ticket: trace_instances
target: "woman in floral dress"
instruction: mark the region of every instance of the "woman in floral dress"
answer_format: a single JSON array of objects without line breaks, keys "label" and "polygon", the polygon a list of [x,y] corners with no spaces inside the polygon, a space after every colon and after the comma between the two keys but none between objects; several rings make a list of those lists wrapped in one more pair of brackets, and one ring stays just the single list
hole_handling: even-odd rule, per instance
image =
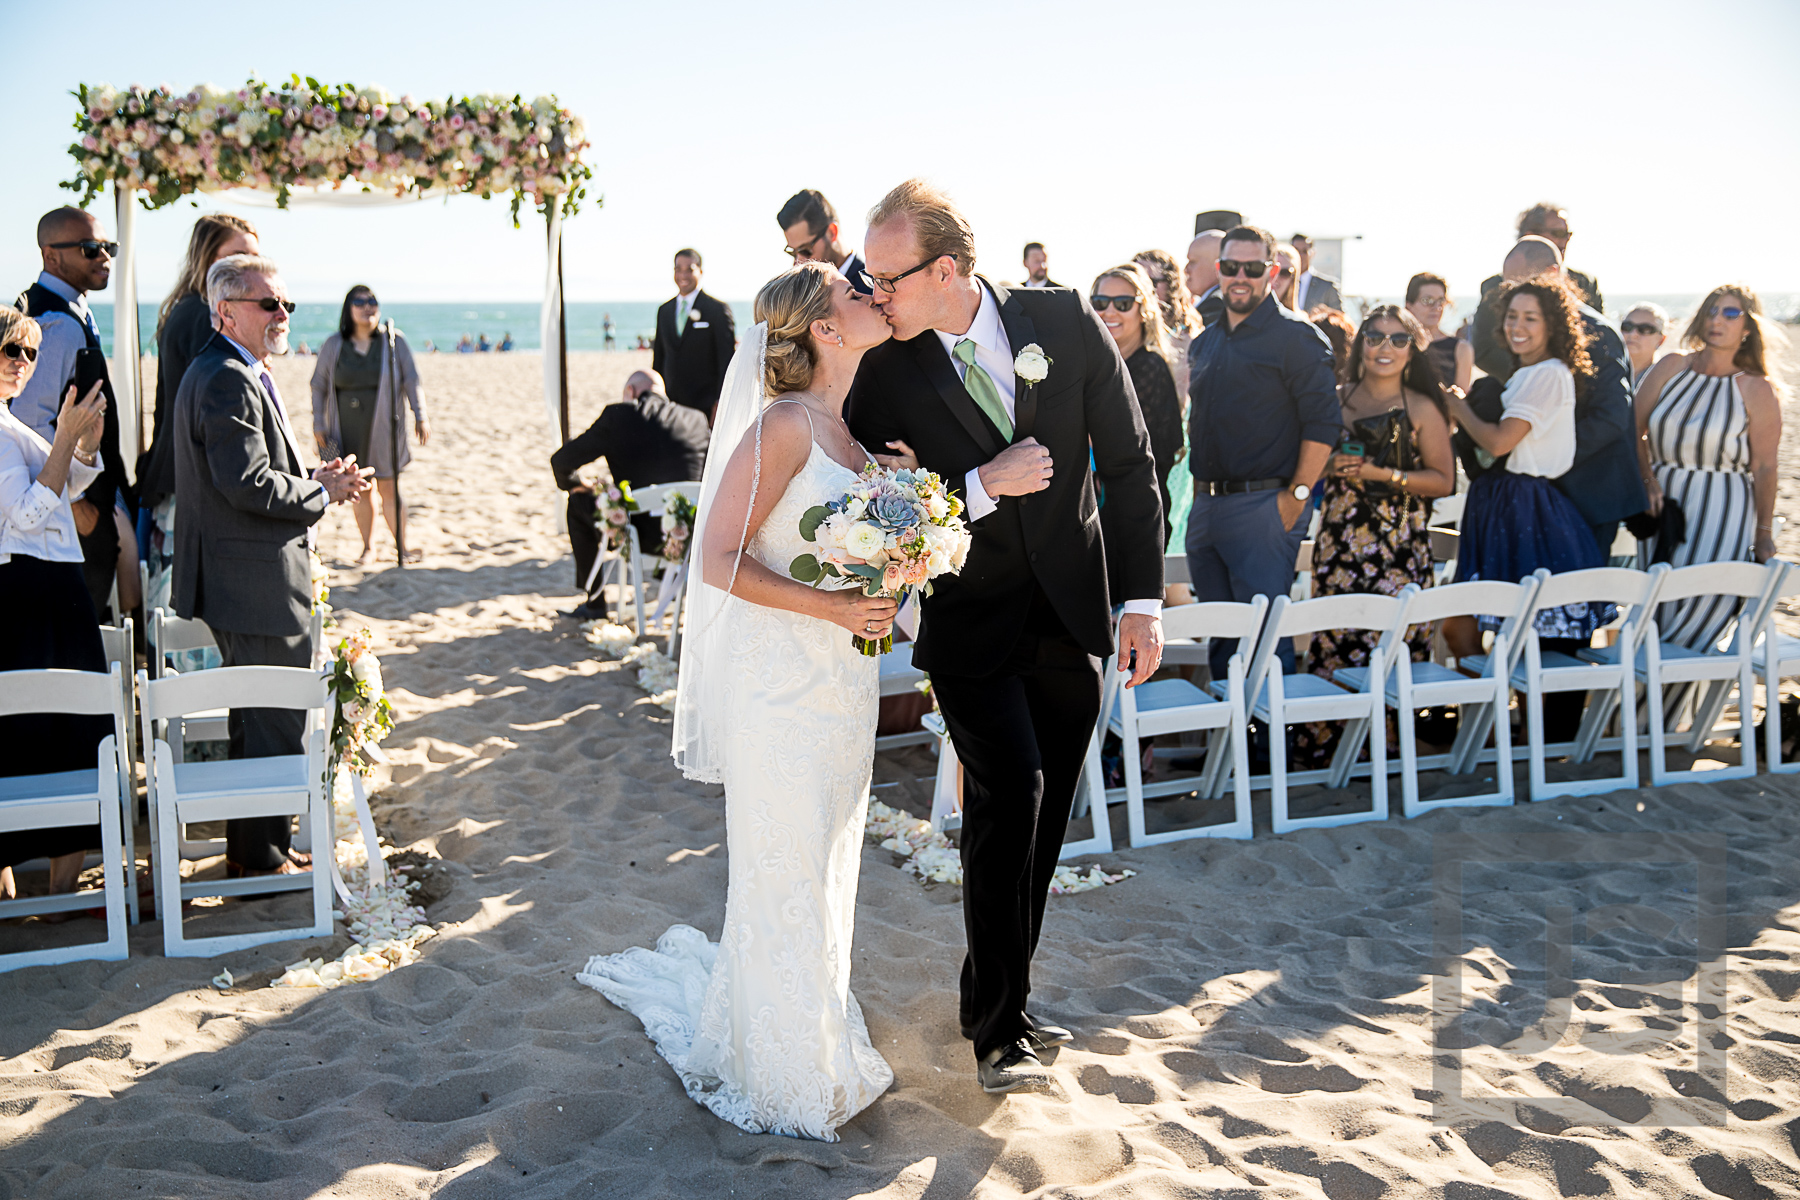
[{"label": "woman in floral dress", "polygon": [[[1450,494],[1454,487],[1454,462],[1441,385],[1426,353],[1427,339],[1418,321],[1400,306],[1384,305],[1371,310],[1360,327],[1339,395],[1345,432],[1322,485],[1321,524],[1314,544],[1314,596],[1354,593],[1397,594],[1409,584],[1429,587],[1433,581],[1428,526],[1432,500]],[[1309,670],[1328,679],[1340,668],[1366,666],[1378,634],[1356,630],[1327,630],[1314,635]],[[1294,729],[1294,769],[1318,769],[1330,764],[1342,726],[1340,722],[1319,722]],[[1384,421],[1396,425],[1406,448],[1402,455],[1383,455],[1368,435]],[[1409,632],[1407,648],[1415,662],[1428,656],[1432,629],[1423,625]],[[1347,453],[1361,442],[1365,454]]]}]

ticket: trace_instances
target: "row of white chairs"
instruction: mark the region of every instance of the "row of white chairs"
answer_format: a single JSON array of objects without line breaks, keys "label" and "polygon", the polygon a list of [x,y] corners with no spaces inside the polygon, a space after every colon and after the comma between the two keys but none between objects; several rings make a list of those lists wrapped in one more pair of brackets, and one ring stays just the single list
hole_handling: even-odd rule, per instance
[{"label": "row of white chairs", "polygon": [[[0,902],[0,918],[104,907],[107,937],[101,941],[0,955],[0,970],[85,959],[117,960],[127,955],[127,926],[140,920],[135,834],[137,746],[145,747],[145,781],[157,915],[163,919],[164,954],[180,957],[227,953],[272,941],[331,934],[330,872],[323,858],[302,874],[209,881],[182,880],[181,863],[224,853],[224,840],[189,838],[187,827],[206,822],[262,816],[300,818],[296,847],[328,854],[332,844],[330,795],[324,778],[332,705],[322,673],[309,668],[233,667],[179,674],[168,667],[167,655],[214,644],[210,629],[154,609],[150,615],[149,670],[132,673],[132,623],[101,628],[109,674],[61,670],[0,672],[0,714],[59,713],[112,716],[113,729],[98,749],[96,770],[0,777],[0,832],[98,824],[103,887],[73,893]],[[313,892],[311,921],[302,926],[209,937],[186,936],[181,902],[207,897],[309,889]],[[226,737],[229,710],[235,707],[305,710],[304,751],[297,755],[230,761],[186,762],[186,742]],[[317,648],[322,633],[315,617],[312,640]]]},{"label": "row of white chairs", "polygon": [[[627,545],[619,550],[601,549],[585,585],[590,595],[595,594],[595,585],[611,577],[615,585],[614,622],[624,625],[628,595],[635,621],[632,627],[641,635],[652,630],[646,624],[645,604],[650,582],[661,573],[661,583],[649,621],[666,632],[669,657],[679,660],[681,637],[681,619],[685,601],[686,563],[664,570],[667,564],[660,554],[645,554],[635,526],[627,524]],[[640,513],[660,519],[673,496],[680,494],[691,503],[698,503],[701,484],[694,480],[655,485],[633,486],[632,493]]]},{"label": "row of white chairs", "polygon": [[[1203,836],[1251,837],[1251,792],[1268,788],[1275,833],[1387,818],[1389,769],[1385,722],[1389,709],[1398,714],[1402,810],[1408,818],[1441,808],[1513,803],[1513,761],[1527,758],[1530,799],[1591,794],[1638,786],[1639,722],[1647,727],[1651,783],[1741,778],[1757,771],[1753,716],[1756,679],[1764,683],[1768,770],[1800,771],[1780,755],[1780,680],[1800,675],[1800,641],[1776,635],[1771,616],[1791,579],[1789,563],[1715,563],[1645,571],[1607,567],[1555,575],[1544,570],[1518,583],[1468,582],[1400,593],[1186,604],[1164,609],[1164,634],[1170,648],[1186,662],[1203,661],[1208,638],[1240,639],[1225,676],[1204,689],[1179,677],[1123,689],[1109,661],[1101,727],[1121,738],[1124,786],[1104,789],[1097,729],[1075,816],[1092,813],[1093,836],[1065,844],[1064,857],[1113,849],[1104,805],[1124,802],[1133,847]],[[1620,607],[1616,642],[1571,656],[1542,649],[1534,626],[1540,612],[1596,600]],[[1456,616],[1492,616],[1501,622],[1488,652],[1451,666],[1411,660],[1404,640],[1412,628]],[[1716,647],[1692,649],[1662,641],[1655,620],[1656,605],[1704,596],[1733,597],[1739,611]],[[1368,666],[1336,670],[1332,679],[1280,669],[1279,646],[1326,630],[1359,630],[1374,635]],[[1147,783],[1141,765],[1146,739],[1185,731],[1212,731],[1200,774]],[[1202,826],[1148,831],[1145,800],[1195,792],[1208,800],[1222,797],[1231,788],[1231,817]],[[1354,775],[1370,778],[1369,810],[1298,817],[1290,812],[1289,787],[1316,782],[1341,789]],[[1346,722],[1329,767],[1291,772],[1286,763],[1286,731],[1290,725],[1329,720]],[[1667,758],[1672,739],[1694,752],[1719,733],[1736,734],[1740,763],[1707,771],[1672,769]],[[1457,738],[1447,753],[1420,757],[1412,714],[1439,705],[1461,710]],[[1582,726],[1572,742],[1545,742],[1543,698],[1567,690],[1588,693]],[[1492,763],[1494,788],[1479,793],[1424,800],[1419,789],[1420,771],[1438,769],[1464,776]],[[1546,764],[1559,756],[1582,762],[1611,749],[1621,752],[1621,772],[1614,776],[1550,781]],[[1270,773],[1250,776],[1246,725],[1253,716],[1269,730]],[[1515,748],[1507,712],[1515,691],[1525,707],[1526,746]],[[1693,722],[1678,739],[1667,728],[1667,715],[1691,708]],[[1738,722],[1724,731],[1714,727],[1733,694],[1738,699]],[[1186,747],[1157,754],[1199,753]]]}]

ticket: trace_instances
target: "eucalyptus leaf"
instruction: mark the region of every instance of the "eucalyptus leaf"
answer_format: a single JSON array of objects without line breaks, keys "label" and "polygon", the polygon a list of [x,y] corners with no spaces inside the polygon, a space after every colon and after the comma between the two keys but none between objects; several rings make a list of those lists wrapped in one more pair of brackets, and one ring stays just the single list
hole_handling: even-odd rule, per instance
[{"label": "eucalyptus leaf", "polygon": [[831,510],[825,506],[821,505],[808,509],[800,519],[798,527],[803,538],[808,541],[815,541],[817,528],[831,516]]},{"label": "eucalyptus leaf", "polygon": [[810,583],[816,583],[822,575],[821,565],[815,556],[807,554],[796,557],[790,564],[790,575],[798,581]]}]

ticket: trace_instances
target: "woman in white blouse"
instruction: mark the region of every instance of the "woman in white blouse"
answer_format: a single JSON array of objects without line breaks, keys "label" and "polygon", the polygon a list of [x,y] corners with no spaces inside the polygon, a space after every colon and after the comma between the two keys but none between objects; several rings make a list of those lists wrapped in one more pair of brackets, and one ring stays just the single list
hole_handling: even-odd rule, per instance
[{"label": "woman in white blouse", "polygon": [[[1453,418],[1487,454],[1506,463],[1480,475],[1470,487],[1460,528],[1457,579],[1517,582],[1543,567],[1558,573],[1605,565],[1606,558],[1574,505],[1552,482],[1572,466],[1576,449],[1575,414],[1577,395],[1591,383],[1594,373],[1577,297],[1560,277],[1544,276],[1507,285],[1497,300],[1503,316],[1503,334],[1518,367],[1503,390],[1503,414],[1497,423],[1479,418],[1458,391],[1451,388],[1450,405]],[[1586,645],[1594,630],[1615,616],[1613,605],[1583,603],[1541,612],[1535,623],[1544,647],[1571,652]],[[1478,622],[1446,623],[1445,635],[1453,654],[1479,654],[1479,628],[1497,629],[1501,618],[1484,616]]]},{"label": "woman in white blouse", "polygon": [[[107,666],[93,606],[82,576],[82,557],[71,504],[102,471],[97,459],[106,402],[98,384],[80,399],[71,385],[58,418],[54,442],[48,442],[10,413],[10,404],[32,375],[40,339],[38,324],[12,308],[0,307],[0,442],[0,671],[58,668],[105,672]],[[0,774],[33,774],[94,768],[97,745],[113,730],[105,717],[31,713],[0,718]],[[0,895],[14,896],[13,865],[43,856],[50,859],[50,892],[73,892],[86,850],[100,844],[97,826],[0,833]],[[42,921],[68,920],[76,913],[40,915]]]}]

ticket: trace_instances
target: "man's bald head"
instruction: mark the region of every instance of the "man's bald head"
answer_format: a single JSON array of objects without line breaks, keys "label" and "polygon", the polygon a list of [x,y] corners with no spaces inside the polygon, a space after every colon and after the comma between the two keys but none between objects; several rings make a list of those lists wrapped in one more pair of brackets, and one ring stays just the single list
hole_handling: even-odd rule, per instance
[{"label": "man's bald head", "polygon": [[44,247],[59,241],[78,240],[95,236],[98,223],[94,216],[82,209],[72,206],[62,206],[43,215],[37,224],[36,240],[39,247]]},{"label": "man's bald head", "polygon": [[1201,232],[1193,239],[1188,248],[1184,278],[1191,294],[1198,299],[1218,284],[1217,263],[1221,253],[1225,236],[1224,230],[1210,229]]},{"label": "man's bald head", "polygon": [[1508,282],[1517,282],[1548,273],[1560,274],[1563,266],[1561,254],[1554,243],[1541,236],[1527,235],[1519,240],[1505,258],[1502,271],[1503,279]]},{"label": "man's bald head", "polygon": [[628,391],[634,399],[651,392],[666,395],[666,384],[661,374],[653,370],[639,370],[633,372],[628,379],[626,386]]}]

